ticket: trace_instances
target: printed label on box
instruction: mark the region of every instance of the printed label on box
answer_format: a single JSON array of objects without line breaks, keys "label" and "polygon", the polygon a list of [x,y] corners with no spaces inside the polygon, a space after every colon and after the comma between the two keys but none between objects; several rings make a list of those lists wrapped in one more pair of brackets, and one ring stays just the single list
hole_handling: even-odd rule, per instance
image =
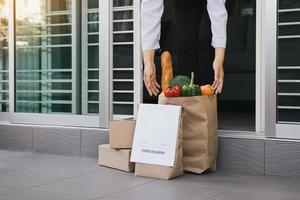
[{"label": "printed label on box", "polygon": [[141,104],[139,108],[135,130],[131,158],[131,162],[136,162],[141,163],[158,165],[174,167],[176,147],[179,131],[181,112],[181,107],[179,106],[169,105]]}]

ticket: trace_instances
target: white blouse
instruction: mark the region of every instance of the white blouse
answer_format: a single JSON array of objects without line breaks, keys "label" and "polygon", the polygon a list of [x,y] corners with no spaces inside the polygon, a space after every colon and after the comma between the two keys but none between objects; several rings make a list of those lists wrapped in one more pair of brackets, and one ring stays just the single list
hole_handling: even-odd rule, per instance
[{"label": "white blouse", "polygon": [[[159,44],[161,28],[161,17],[163,13],[164,9],[163,0],[141,0],[141,31],[142,47],[143,51],[147,50],[156,49],[160,48]],[[207,0],[207,8],[211,22],[211,27],[213,36],[212,39],[212,46],[216,48],[219,47],[226,48],[226,42],[227,34],[226,30],[227,22],[228,15],[226,10],[225,5],[226,0]]]}]

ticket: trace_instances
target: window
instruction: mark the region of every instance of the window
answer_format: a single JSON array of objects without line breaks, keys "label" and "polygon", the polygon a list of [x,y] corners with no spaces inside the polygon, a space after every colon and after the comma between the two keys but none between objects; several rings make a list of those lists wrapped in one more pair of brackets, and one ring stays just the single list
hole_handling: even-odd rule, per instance
[{"label": "window", "polygon": [[134,26],[133,28],[134,21],[134,17],[133,15],[134,9],[132,0],[114,0],[113,3],[113,113],[116,118],[124,116],[132,116],[134,113],[134,57]]},{"label": "window", "polygon": [[299,59],[300,51],[300,2],[297,0],[279,0],[278,7],[279,7],[278,16],[278,43],[277,74],[277,123],[283,123],[300,124],[300,57]]},{"label": "window", "polygon": [[0,112],[8,112],[9,110],[9,70],[8,43],[8,0],[4,0],[0,1]]},{"label": "window", "polygon": [[[134,59],[135,47],[134,41],[138,34],[134,34],[134,16],[135,8],[132,0],[115,0],[111,2],[95,0],[17,0],[11,1],[14,5],[8,5],[7,0],[0,0],[0,89],[0,112],[7,112],[10,104],[12,114],[11,121],[15,123],[29,123],[44,124],[97,126],[106,127],[108,121],[112,115],[116,118],[132,117],[136,110],[136,105],[140,99],[135,91],[139,85],[135,79],[135,66],[139,57]],[[11,89],[13,94],[8,92],[9,77],[13,77]],[[9,74],[8,63],[13,63],[14,73]],[[10,27],[13,33],[8,33],[8,17],[13,22]],[[9,60],[8,53],[9,48],[12,53]],[[16,37],[8,37],[14,33]],[[9,94],[14,97],[9,100]],[[56,118],[62,118],[58,123]],[[8,12],[9,8],[13,12]],[[101,26],[106,28],[101,30]],[[8,41],[12,41],[8,46]],[[103,7],[102,11],[99,7]]]},{"label": "window", "polygon": [[[72,59],[72,46],[74,46],[74,40],[72,40],[72,4],[71,0],[28,0],[28,6],[25,5],[26,2],[22,0],[16,0],[16,70],[16,83],[15,87],[16,93],[16,112],[43,113],[66,113],[79,114],[80,105],[78,99],[78,92],[77,84],[79,80],[77,78],[79,71],[76,64]],[[73,48],[73,51],[77,50]]]}]

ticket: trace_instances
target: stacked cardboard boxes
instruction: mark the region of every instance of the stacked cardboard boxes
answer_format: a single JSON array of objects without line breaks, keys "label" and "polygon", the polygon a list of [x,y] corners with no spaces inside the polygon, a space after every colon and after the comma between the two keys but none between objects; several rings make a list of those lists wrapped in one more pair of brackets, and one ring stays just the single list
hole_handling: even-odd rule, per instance
[{"label": "stacked cardboard boxes", "polygon": [[129,172],[134,172],[134,163],[130,163],[130,158],[135,126],[135,120],[117,120],[115,121],[110,121],[109,130],[109,144],[99,145],[99,165],[108,167]]}]

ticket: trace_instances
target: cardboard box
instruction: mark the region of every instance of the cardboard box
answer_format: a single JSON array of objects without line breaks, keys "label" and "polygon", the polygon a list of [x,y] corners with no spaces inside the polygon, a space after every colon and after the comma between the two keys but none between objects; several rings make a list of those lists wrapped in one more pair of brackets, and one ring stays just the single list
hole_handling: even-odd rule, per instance
[{"label": "cardboard box", "polygon": [[111,148],[120,149],[131,149],[132,147],[133,139],[135,128],[136,121],[134,120],[116,120],[114,121],[110,121],[109,128],[109,140],[110,146]]},{"label": "cardboard box", "polygon": [[99,145],[99,165],[125,171],[129,172],[133,172],[134,170],[134,163],[131,163],[130,161],[131,149],[119,149],[121,150],[112,149],[109,144],[104,144],[106,145]]}]

